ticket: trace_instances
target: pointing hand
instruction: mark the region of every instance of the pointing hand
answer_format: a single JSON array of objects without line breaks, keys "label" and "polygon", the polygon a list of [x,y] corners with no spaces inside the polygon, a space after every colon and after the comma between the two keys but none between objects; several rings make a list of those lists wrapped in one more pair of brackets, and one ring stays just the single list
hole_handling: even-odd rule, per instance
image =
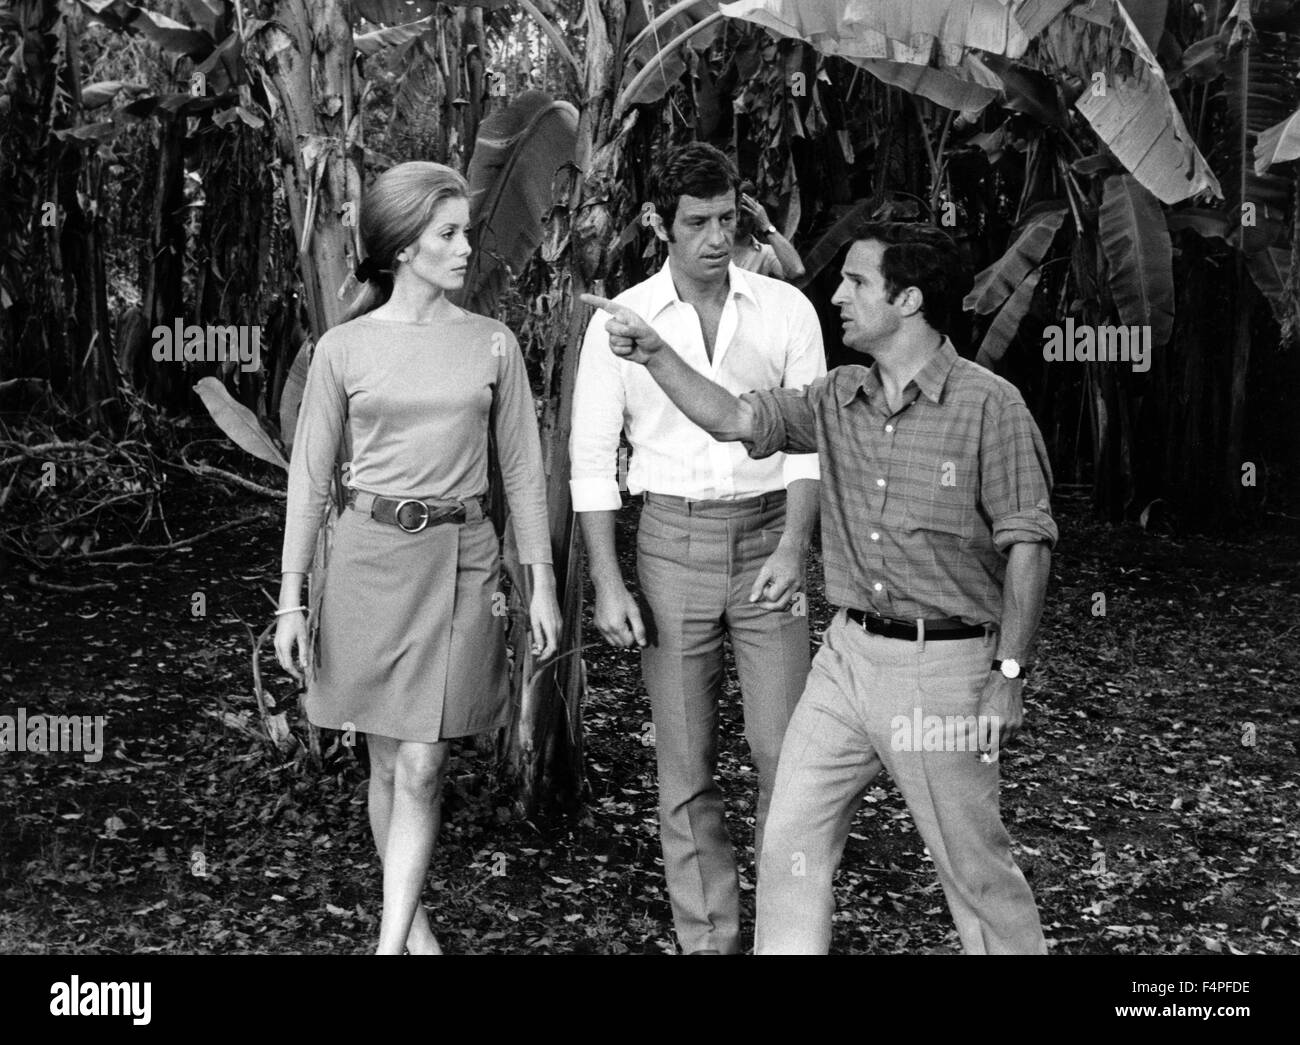
[{"label": "pointing hand", "polygon": [[651,326],[633,310],[596,295],[585,293],[580,296],[583,302],[609,312],[612,317],[605,323],[611,349],[617,355],[635,363],[646,364],[665,344]]}]

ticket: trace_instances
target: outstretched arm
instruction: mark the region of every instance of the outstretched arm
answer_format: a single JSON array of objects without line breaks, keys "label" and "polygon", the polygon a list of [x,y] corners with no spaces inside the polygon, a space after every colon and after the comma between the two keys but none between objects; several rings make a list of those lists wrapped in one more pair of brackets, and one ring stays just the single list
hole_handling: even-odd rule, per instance
[{"label": "outstretched arm", "polygon": [[620,357],[644,365],[672,402],[692,421],[720,441],[737,441],[751,439],[753,435],[753,411],[749,405],[694,370],[662,339],[646,321],[630,309],[595,295],[583,294],[580,300],[609,312],[611,317],[606,324],[611,350]]}]

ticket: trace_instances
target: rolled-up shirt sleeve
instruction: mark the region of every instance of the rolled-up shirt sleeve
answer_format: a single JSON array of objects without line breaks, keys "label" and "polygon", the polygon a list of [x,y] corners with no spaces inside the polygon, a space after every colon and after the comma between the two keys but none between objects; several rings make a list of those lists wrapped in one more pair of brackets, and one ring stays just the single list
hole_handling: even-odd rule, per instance
[{"label": "rolled-up shirt sleeve", "polygon": [[[811,303],[799,292],[797,306],[790,310],[791,324],[789,332],[787,361],[781,387],[788,389],[801,389],[824,377],[826,373],[825,354],[820,326],[816,312]],[[783,483],[788,487],[792,481],[799,479],[819,480],[821,476],[819,459],[816,453],[789,453],[783,463]]]},{"label": "rolled-up shirt sleeve", "polygon": [[1004,554],[1015,543],[1045,542],[1054,548],[1060,534],[1051,513],[1050,499],[1052,476],[1047,450],[1039,429],[1023,400],[1017,394],[1000,401],[990,400],[981,433],[981,505],[991,522],[994,545]]},{"label": "rolled-up shirt sleeve", "polygon": [[623,506],[617,478],[617,458],[620,434],[623,428],[625,395],[619,361],[610,348],[605,323],[611,318],[608,312],[599,309],[590,320],[583,341],[575,383],[570,445],[572,509],[576,512],[618,510]]},{"label": "rolled-up shirt sleeve", "polygon": [[739,398],[750,405],[753,415],[753,432],[751,440],[740,440],[751,458],[761,459],[782,451],[796,454],[817,452],[817,443],[814,413],[810,399],[812,385],[796,389],[783,388],[753,391],[742,394]]}]

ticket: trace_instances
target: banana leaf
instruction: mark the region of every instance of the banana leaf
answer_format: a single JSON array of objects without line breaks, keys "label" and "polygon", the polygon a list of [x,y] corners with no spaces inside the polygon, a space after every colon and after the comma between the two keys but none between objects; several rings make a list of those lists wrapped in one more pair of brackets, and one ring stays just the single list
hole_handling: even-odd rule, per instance
[{"label": "banana leaf", "polygon": [[1254,170],[1257,175],[1262,175],[1274,164],[1300,158],[1300,109],[1283,120],[1273,125],[1259,134],[1254,150]]},{"label": "banana leaf", "polygon": [[1029,309],[1041,276],[1041,269],[1034,269],[1022,280],[1007,300],[984,336],[976,357],[976,362],[991,369],[993,364],[1000,360],[1016,334],[1023,319]]},{"label": "banana leaf", "polygon": [[1158,347],[1166,344],[1173,328],[1174,302],[1172,251],[1168,225],[1159,203],[1131,175],[1112,175],[1105,180],[1098,220],[1100,241],[1108,264],[1110,292],[1123,325],[1150,325],[1152,345]]},{"label": "banana leaf", "polygon": [[1064,202],[1054,202],[1052,207],[1034,211],[1023,223],[1019,235],[1002,256],[976,276],[971,290],[962,302],[963,309],[973,310],[980,315],[990,314],[1002,305],[1041,263],[1063,222],[1068,210]]},{"label": "banana leaf", "polygon": [[722,23],[718,12],[720,0],[681,0],[654,17],[653,21],[647,20],[642,2],[633,2],[629,7],[629,17],[624,31],[630,36],[616,111],[621,112],[631,105],[652,103],[661,99],[682,76],[688,68],[681,49],[687,44],[698,52],[707,49],[715,39]]},{"label": "banana leaf", "polygon": [[1110,0],[1076,4],[1047,26],[1039,43],[1041,55],[1059,72],[1064,71],[1082,80],[1085,87],[1073,104],[1124,167],[1163,203],[1173,203],[1205,193],[1221,198],[1220,184],[1193,140],[1171,95],[1159,63],[1123,5]]},{"label": "banana leaf", "polygon": [[554,100],[543,91],[527,91],[504,109],[493,113],[481,125],[467,176],[471,192],[471,241],[473,249],[463,302],[466,308],[484,314],[492,314],[511,271],[519,271],[534,253],[543,236],[543,218],[552,205],[552,187],[557,171],[573,162],[577,141],[577,110],[568,102]]},{"label": "banana leaf", "polygon": [[724,16],[754,22],[782,36],[800,39],[827,54],[947,68],[958,66],[969,49],[1017,57],[1028,47],[1027,35],[1013,16],[1011,6],[998,0],[878,0],[872,4],[854,0],[821,0],[815,4],[795,0],[737,0],[719,7]]},{"label": "banana leaf", "polygon": [[246,407],[233,398],[221,381],[214,377],[208,376],[195,383],[194,388],[214,421],[226,436],[247,452],[262,460],[288,470],[288,461],[273,440],[262,428],[256,416]]},{"label": "banana leaf", "polygon": [[94,19],[116,32],[126,32],[143,37],[170,54],[185,55],[199,59],[206,57],[214,48],[217,42],[206,32],[191,28],[176,20],[122,0],[79,0],[81,6]]}]

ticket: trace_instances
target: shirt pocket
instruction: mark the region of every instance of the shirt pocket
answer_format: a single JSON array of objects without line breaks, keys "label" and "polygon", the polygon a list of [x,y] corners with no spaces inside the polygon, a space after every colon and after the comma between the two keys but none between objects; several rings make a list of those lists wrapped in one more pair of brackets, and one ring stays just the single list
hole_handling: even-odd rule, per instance
[{"label": "shirt pocket", "polygon": [[907,476],[906,523],[908,529],[944,534],[970,541],[976,536],[978,523],[979,479],[977,454],[969,450],[940,445],[936,450],[914,453],[909,463]]}]

